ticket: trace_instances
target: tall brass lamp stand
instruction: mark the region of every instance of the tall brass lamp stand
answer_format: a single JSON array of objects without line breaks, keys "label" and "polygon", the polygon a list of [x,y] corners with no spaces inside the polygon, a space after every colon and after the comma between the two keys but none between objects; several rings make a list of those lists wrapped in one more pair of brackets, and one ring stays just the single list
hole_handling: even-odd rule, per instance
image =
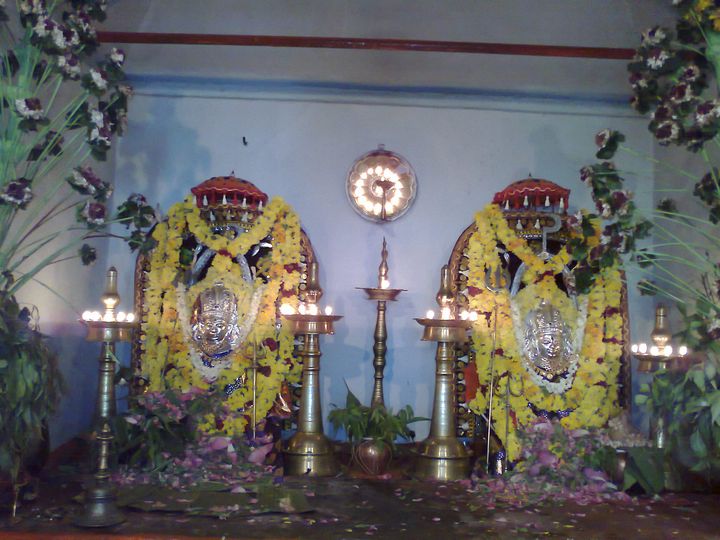
[{"label": "tall brass lamp stand", "polygon": [[464,320],[457,317],[455,300],[451,290],[448,266],[444,265],[441,272],[441,287],[436,297],[440,310],[440,318],[429,317],[414,319],[424,327],[422,341],[437,341],[435,384],[433,409],[429,436],[419,444],[415,473],[418,478],[431,480],[446,481],[461,479],[467,477],[470,471],[470,453],[456,436],[456,429],[455,352],[455,344],[467,341],[467,333],[472,324],[471,320]]},{"label": "tall brass lamp stand", "polygon": [[338,472],[338,464],[335,458],[331,441],[324,435],[319,383],[320,359],[319,334],[334,334],[334,323],[343,317],[328,313],[321,314],[318,309],[317,302],[322,295],[317,278],[317,262],[311,264],[306,293],[307,305],[301,305],[300,313],[282,313],[294,334],[302,336],[304,343],[298,354],[303,358],[302,383],[302,392],[297,424],[297,431],[289,440],[284,452],[284,474],[291,476],[307,475],[312,476],[332,476]]},{"label": "tall brass lamp stand", "polygon": [[387,350],[386,343],[387,337],[386,316],[386,301],[395,301],[398,296],[404,289],[389,289],[387,255],[387,244],[383,237],[383,247],[381,253],[381,262],[378,272],[378,286],[373,288],[359,288],[367,293],[368,299],[377,301],[377,315],[374,336],[373,354],[374,382],[371,401],[371,407],[384,406],[384,395],[383,386],[384,370],[386,363],[385,355]]},{"label": "tall brass lamp stand", "polygon": [[76,519],[75,524],[82,527],[106,527],[115,525],[125,521],[125,517],[116,506],[114,490],[109,481],[110,475],[110,457],[114,437],[111,423],[116,412],[114,379],[116,364],[115,343],[119,341],[130,341],[136,324],[133,314],[116,313],[115,309],[121,300],[117,292],[117,270],[111,266],[107,274],[106,289],[101,299],[105,307],[104,312],[84,312],[83,321],[87,328],[86,341],[102,343],[99,364],[99,375],[95,419],[95,439],[97,458],[93,484],[86,489],[84,512]]}]

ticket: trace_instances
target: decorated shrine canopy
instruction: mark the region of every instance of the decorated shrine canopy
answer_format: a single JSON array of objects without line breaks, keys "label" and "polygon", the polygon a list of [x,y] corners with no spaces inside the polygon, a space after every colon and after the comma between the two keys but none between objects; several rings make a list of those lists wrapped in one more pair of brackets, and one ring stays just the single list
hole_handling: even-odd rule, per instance
[{"label": "decorated shrine canopy", "polygon": [[521,209],[528,206],[542,207],[547,206],[551,207],[560,206],[567,208],[570,193],[570,189],[564,188],[548,180],[529,177],[512,183],[501,191],[496,193],[492,202],[503,206],[507,205],[510,209]]}]

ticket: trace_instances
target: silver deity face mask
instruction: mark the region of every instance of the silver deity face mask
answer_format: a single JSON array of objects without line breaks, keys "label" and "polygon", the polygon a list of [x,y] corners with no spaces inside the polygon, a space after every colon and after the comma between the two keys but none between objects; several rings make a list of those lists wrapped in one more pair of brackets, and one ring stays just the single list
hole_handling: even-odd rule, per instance
[{"label": "silver deity face mask", "polygon": [[567,371],[573,358],[572,334],[570,328],[565,324],[559,311],[550,304],[543,300],[538,308],[529,312],[525,320],[525,328],[523,352],[532,363],[538,373],[546,379],[551,380]]},{"label": "silver deity face mask", "polygon": [[202,352],[208,356],[224,355],[238,346],[240,341],[238,322],[238,312],[237,297],[219,281],[209,288],[201,292],[193,305],[191,321],[192,338]]}]

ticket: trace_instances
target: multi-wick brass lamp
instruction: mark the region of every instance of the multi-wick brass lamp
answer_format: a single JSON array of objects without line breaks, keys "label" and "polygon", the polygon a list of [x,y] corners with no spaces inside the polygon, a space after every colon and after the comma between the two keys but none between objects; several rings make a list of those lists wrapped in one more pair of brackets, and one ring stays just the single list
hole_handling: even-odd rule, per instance
[{"label": "multi-wick brass lamp", "polygon": [[306,292],[306,303],[300,305],[297,313],[288,303],[281,306],[281,312],[294,335],[302,336],[303,342],[298,354],[303,358],[302,381],[302,392],[296,432],[289,440],[284,451],[284,474],[291,476],[307,475],[312,476],[331,476],[337,473],[338,467],[331,441],[324,435],[319,383],[320,359],[319,334],[334,334],[334,323],[343,317],[334,315],[329,305],[322,314],[317,304],[323,293],[319,286],[317,262],[313,262],[310,266]]},{"label": "multi-wick brass lamp", "polygon": [[[675,350],[671,344],[672,335],[669,328],[667,310],[665,304],[657,304],[655,312],[655,324],[651,336],[652,345],[649,346],[645,343],[631,344],[631,351],[638,360],[638,372],[653,373],[659,370],[673,369],[680,360],[686,358],[689,352],[687,346],[681,345]],[[650,437],[657,448],[665,448],[667,436],[665,426],[666,420],[663,416],[655,414],[650,418]]]},{"label": "multi-wick brass lamp", "polygon": [[456,415],[456,397],[455,344],[467,342],[468,332],[476,316],[471,316],[465,313],[458,315],[456,302],[452,291],[448,266],[444,265],[441,271],[441,286],[436,297],[440,310],[439,318],[429,311],[426,317],[414,319],[424,327],[422,341],[437,341],[434,399],[430,431],[429,436],[419,444],[415,472],[417,478],[444,481],[456,480],[468,477],[470,470],[470,452],[457,437]]},{"label": "multi-wick brass lamp", "polygon": [[115,343],[119,341],[130,341],[137,325],[134,315],[115,311],[121,300],[117,290],[117,270],[111,266],[107,273],[105,293],[100,297],[104,307],[104,312],[92,311],[85,311],[82,318],[87,330],[86,341],[102,343],[99,361],[99,375],[95,417],[95,440],[97,458],[93,484],[86,489],[84,510],[75,522],[80,527],[106,527],[122,523],[126,519],[116,506],[114,490],[109,481],[111,470],[110,460],[114,437],[112,423],[116,410],[114,377],[117,360],[115,356]]}]

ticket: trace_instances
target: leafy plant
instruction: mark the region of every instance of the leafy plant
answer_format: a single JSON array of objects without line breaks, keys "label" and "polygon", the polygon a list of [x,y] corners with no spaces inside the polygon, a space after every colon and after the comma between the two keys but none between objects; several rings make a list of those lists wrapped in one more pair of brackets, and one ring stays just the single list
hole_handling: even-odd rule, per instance
[{"label": "leafy plant", "polygon": [[350,442],[356,444],[367,438],[384,442],[395,450],[395,440],[399,437],[405,440],[414,440],[415,433],[409,428],[409,424],[430,419],[422,417],[416,417],[411,407],[408,405],[395,414],[390,410],[381,405],[373,407],[363,405],[348,387],[345,408],[335,408],[329,413],[328,417],[335,431],[343,428]]},{"label": "leafy plant", "polygon": [[61,376],[57,366],[56,355],[48,346],[44,337],[33,327],[30,310],[26,307],[21,308],[12,296],[0,292],[0,470],[7,471],[15,486],[22,471],[23,461],[43,437],[43,431],[55,409],[61,389]]},{"label": "leafy plant", "polygon": [[182,393],[171,390],[160,392],[147,392],[131,399],[131,407],[122,415],[117,417],[115,421],[116,444],[119,457],[122,462],[144,470],[161,471],[171,463],[175,457],[182,456],[188,446],[198,443],[212,443],[207,435],[197,429],[197,423],[210,414],[214,414],[219,423],[218,429],[222,428],[222,420],[229,414],[218,395],[194,390]]}]

